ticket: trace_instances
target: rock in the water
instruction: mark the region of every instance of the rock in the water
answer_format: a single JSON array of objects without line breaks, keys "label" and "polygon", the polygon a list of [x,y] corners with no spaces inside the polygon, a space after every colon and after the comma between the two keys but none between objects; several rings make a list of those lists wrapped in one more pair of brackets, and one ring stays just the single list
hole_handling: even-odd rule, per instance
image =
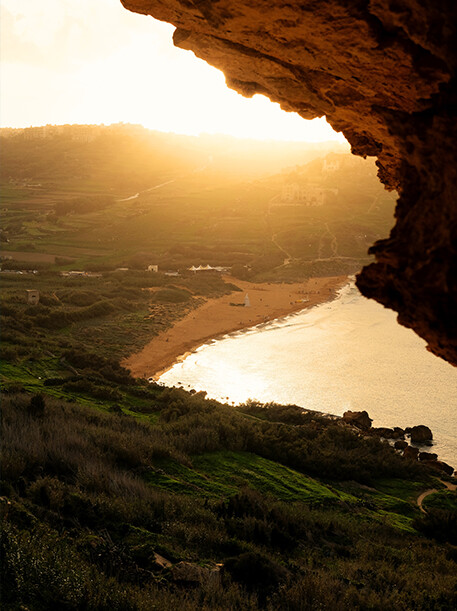
[{"label": "rock in the water", "polygon": [[419,452],[420,451],[416,448],[408,445],[404,450],[403,456],[406,458],[412,459],[413,460],[417,460]]},{"label": "rock in the water", "polygon": [[368,414],[365,410],[360,412],[346,411],[343,415],[343,419],[346,423],[354,425],[358,428],[366,430],[370,428],[372,423],[372,419],[371,419]]},{"label": "rock in the water", "polygon": [[419,460],[422,461],[433,461],[437,460],[438,456],[436,453],[422,452],[420,452],[418,456]]},{"label": "rock in the water", "polygon": [[424,425],[419,425],[411,428],[411,433],[410,431],[411,439],[411,443],[427,443],[432,441],[433,437],[432,432],[430,428]]}]

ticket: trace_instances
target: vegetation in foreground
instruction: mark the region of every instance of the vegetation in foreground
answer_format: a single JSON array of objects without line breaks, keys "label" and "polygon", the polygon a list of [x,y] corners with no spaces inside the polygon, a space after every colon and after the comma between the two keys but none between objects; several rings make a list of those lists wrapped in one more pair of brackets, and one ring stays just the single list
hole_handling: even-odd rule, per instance
[{"label": "vegetation in foreground", "polygon": [[[422,464],[405,460],[377,438],[363,438],[346,426],[293,406],[262,406],[253,402],[235,409],[206,399],[203,393],[191,393],[134,380],[118,363],[125,346],[138,347],[148,333],[155,332],[206,295],[218,295],[232,289],[217,276],[184,276],[177,287],[161,274],[112,272],[97,278],[66,278],[49,271],[33,275],[4,275],[2,298],[2,426],[3,452],[1,478],[2,536],[2,609],[46,610],[58,604],[61,609],[170,609],[179,604],[183,609],[452,609],[456,603],[456,568],[455,495],[441,493],[427,497],[427,515],[421,516],[414,499],[422,490],[440,487]],[[26,304],[25,288],[31,288],[40,286],[40,305]]]},{"label": "vegetation in foreground", "polygon": [[414,502],[418,492],[431,486],[432,479],[423,465],[403,459],[391,447],[375,438],[364,438],[345,425],[296,408],[247,404],[238,409],[207,400],[203,393],[134,384],[145,403],[134,415],[106,402],[89,405],[25,393],[2,395],[2,437],[4,441],[1,488],[3,521],[2,536],[2,608],[48,609],[58,603],[61,609],[170,609],[178,604],[184,609],[453,609],[457,603],[455,510],[445,503],[439,511],[422,517]]},{"label": "vegetation in foreground", "polygon": [[[128,133],[104,133],[86,143],[72,127],[69,133],[37,141],[25,134],[4,142],[2,205],[5,223],[1,236],[9,270],[35,269],[38,273],[2,273],[2,465],[0,487],[2,608],[13,610],[82,609],[285,610],[345,609],[448,610],[457,608],[456,494],[445,492],[423,464],[405,459],[376,437],[366,438],[347,426],[293,406],[247,404],[236,409],[207,400],[204,395],[135,381],[118,362],[205,298],[234,290],[215,275],[171,277],[143,271],[149,263],[173,270],[199,264],[230,265],[240,276],[258,279],[290,279],[354,271],[365,257],[366,245],[387,232],[392,204],[370,173],[356,171],[344,182],[338,159],[329,162],[336,171],[323,175],[323,160],[259,180],[266,159],[254,156],[256,168],[235,155],[228,170],[226,145],[219,161],[205,166],[211,147],[185,149],[180,139],[155,143]],[[283,188],[294,185],[310,194],[315,177],[336,196],[317,208],[283,200]],[[99,277],[61,277],[58,272],[71,269],[98,270]],[[425,501],[426,515],[414,503],[419,492],[433,487],[440,491]],[[24,291],[34,289],[40,292],[40,304],[27,304]],[[162,190],[146,190],[160,181],[168,183]],[[133,202],[120,199],[145,189]],[[120,265],[130,267],[128,272],[114,270]]]}]

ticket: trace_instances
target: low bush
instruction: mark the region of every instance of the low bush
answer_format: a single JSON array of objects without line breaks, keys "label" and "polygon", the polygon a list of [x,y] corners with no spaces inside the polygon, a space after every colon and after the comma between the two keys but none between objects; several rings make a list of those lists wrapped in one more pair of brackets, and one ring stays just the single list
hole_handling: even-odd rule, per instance
[{"label": "low bush", "polygon": [[415,528],[421,532],[426,536],[435,539],[440,542],[446,542],[457,546],[457,511],[446,510],[435,508],[427,508],[427,513],[423,516],[415,520],[414,524]]},{"label": "low bush", "polygon": [[188,291],[180,289],[172,288],[165,288],[157,291],[152,294],[151,299],[151,303],[183,303],[188,301],[191,299],[191,295]]},{"label": "low bush", "polygon": [[[47,397],[40,418],[31,413],[31,395],[5,396],[1,404],[3,449],[1,493],[9,495],[1,507],[6,520],[1,540],[4,608],[48,609],[57,600],[61,609],[169,609],[177,605],[184,610],[337,609],[449,610],[455,608],[457,587],[454,559],[440,545],[393,525],[392,519],[402,517],[347,498],[318,506],[308,502],[284,502],[259,490],[236,489],[243,470],[228,477],[227,487],[212,480],[211,469],[198,471],[195,453],[214,449],[249,450],[255,447],[275,462],[300,465],[305,472],[325,473],[339,461],[343,464],[337,476],[365,481],[365,467],[358,464],[362,459],[372,466],[371,483],[386,472],[403,474],[403,462],[377,441],[365,440],[328,422],[293,425],[256,419],[206,399],[203,392],[191,395],[181,390],[154,388],[156,406],[161,406],[162,416],[154,426],[119,412],[107,413]],[[222,584],[207,581],[188,589],[175,585],[170,572],[156,565],[156,552],[174,563],[184,560],[198,566],[224,564]],[[451,533],[452,521],[439,516],[439,526],[430,527],[431,515],[427,533]],[[221,463],[209,452],[204,458],[216,473]],[[257,476],[246,462],[250,479]],[[277,478],[274,468],[269,477]],[[383,472],[382,461],[389,463]]]}]

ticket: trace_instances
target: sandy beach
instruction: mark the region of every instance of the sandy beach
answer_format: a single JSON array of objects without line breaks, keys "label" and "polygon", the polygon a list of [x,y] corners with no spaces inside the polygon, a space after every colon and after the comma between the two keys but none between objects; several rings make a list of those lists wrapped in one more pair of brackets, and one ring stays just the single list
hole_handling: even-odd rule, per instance
[{"label": "sandy beach", "polygon": [[[284,284],[264,283],[250,283],[227,276],[224,280],[239,287],[242,292],[235,292],[216,299],[210,299],[180,320],[171,328],[156,336],[139,352],[129,356],[122,363],[135,377],[158,378],[176,362],[182,360],[188,354],[209,340],[299,311],[334,298],[338,289],[347,282],[347,276],[341,276],[310,279],[303,283]],[[244,305],[247,294],[249,305]]]}]

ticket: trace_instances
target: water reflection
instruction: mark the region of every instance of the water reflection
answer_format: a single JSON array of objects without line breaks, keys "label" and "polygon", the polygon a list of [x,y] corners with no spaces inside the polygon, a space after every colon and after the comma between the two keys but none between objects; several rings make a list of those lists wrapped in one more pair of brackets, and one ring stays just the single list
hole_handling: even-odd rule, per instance
[{"label": "water reflection", "polygon": [[423,341],[411,331],[399,326],[394,313],[360,295],[354,285],[350,284],[342,289],[338,299],[284,319],[265,324],[244,332],[239,332],[202,347],[162,376],[160,381],[168,385],[177,385],[179,381],[184,387],[207,391],[208,396],[222,401],[239,403],[251,398],[265,402],[294,403],[308,408],[340,415],[347,409],[367,409],[374,421],[374,426],[409,426],[420,423],[427,424],[435,433],[435,449],[444,460],[457,464],[457,369],[427,352]]}]

